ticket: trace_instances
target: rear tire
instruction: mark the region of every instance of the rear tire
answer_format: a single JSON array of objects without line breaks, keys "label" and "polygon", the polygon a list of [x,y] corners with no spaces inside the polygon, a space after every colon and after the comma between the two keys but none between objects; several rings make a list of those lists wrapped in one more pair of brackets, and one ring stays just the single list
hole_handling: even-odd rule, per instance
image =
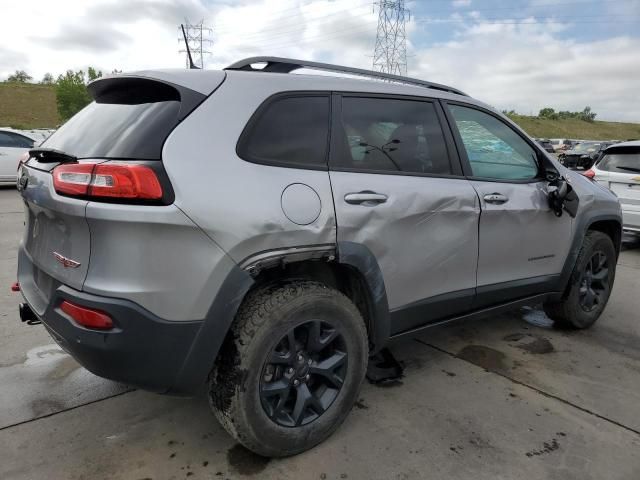
[{"label": "rear tire", "polygon": [[591,327],[601,315],[607,303],[614,283],[617,256],[611,238],[600,231],[588,231],[585,237],[563,299],[557,302],[547,302],[542,305],[548,317],[552,319],[559,328],[584,329]]},{"label": "rear tire", "polygon": [[361,315],[352,302],[341,293],[322,284],[310,281],[299,281],[288,284],[273,286],[250,293],[240,308],[209,379],[209,399],[213,412],[228,433],[250,450],[260,455],[271,457],[289,456],[308,450],[330,436],[345,419],[356,400],[365,374],[368,356],[368,337]]}]

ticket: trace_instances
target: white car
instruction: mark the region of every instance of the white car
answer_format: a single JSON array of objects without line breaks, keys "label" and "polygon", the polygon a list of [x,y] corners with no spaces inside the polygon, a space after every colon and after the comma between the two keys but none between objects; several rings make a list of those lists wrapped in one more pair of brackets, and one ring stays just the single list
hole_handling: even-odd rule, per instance
[{"label": "white car", "polygon": [[0,128],[0,185],[15,185],[17,180],[17,170],[20,157],[42,139],[33,138],[21,132],[12,129],[4,128]]},{"label": "white car", "polygon": [[640,233],[640,141],[630,141],[613,145],[604,150],[600,158],[592,168],[584,173],[584,175],[607,187],[618,196],[622,208],[623,220],[623,229],[631,232]]}]

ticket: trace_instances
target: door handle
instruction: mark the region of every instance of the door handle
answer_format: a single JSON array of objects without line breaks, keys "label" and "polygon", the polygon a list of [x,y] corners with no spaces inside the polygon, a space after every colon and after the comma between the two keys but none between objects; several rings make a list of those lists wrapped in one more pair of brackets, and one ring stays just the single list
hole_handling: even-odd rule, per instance
[{"label": "door handle", "polygon": [[388,197],[386,195],[369,191],[363,191],[356,193],[349,193],[344,196],[345,202],[351,204],[355,205],[362,204],[369,206],[374,206],[386,202]]},{"label": "door handle", "polygon": [[502,204],[507,202],[509,198],[502,194],[494,192],[495,193],[484,195],[484,200],[486,203],[497,204]]}]

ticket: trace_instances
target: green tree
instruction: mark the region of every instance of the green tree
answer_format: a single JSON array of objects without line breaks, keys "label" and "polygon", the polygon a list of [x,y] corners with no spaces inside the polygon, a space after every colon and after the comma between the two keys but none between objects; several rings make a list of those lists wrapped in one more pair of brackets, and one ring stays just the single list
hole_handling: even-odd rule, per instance
[{"label": "green tree", "polygon": [[86,73],[82,70],[74,72],[70,69],[63,75],[59,76],[56,82],[56,99],[58,111],[60,116],[63,120],[67,120],[91,102],[91,98],[86,88],[86,83],[102,76],[102,72],[98,71],[91,67],[89,67]]},{"label": "green tree", "polygon": [[542,118],[553,119],[557,119],[558,115],[553,108],[545,107],[539,111],[538,117]]},{"label": "green tree", "polygon": [[580,111],[577,116],[581,119],[588,122],[592,122],[594,121],[597,114],[596,113],[591,111],[591,107],[590,106],[586,106],[581,113]]},{"label": "green tree", "polygon": [[16,70],[14,74],[10,75],[7,79],[7,82],[13,82],[26,83],[33,79],[30,75],[29,75],[23,70]]},{"label": "green tree", "polygon": [[40,82],[42,84],[47,85],[51,85],[54,83],[54,79],[51,73],[45,73],[45,74]]}]

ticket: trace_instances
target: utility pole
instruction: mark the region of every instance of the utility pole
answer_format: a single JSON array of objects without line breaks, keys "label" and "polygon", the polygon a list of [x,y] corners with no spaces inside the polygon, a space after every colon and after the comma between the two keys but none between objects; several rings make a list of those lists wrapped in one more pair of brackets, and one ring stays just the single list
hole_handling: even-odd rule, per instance
[{"label": "utility pole", "polygon": [[214,29],[204,26],[204,19],[196,24],[192,24],[185,17],[184,32],[184,37],[181,30],[179,40],[181,44],[185,44],[183,49],[179,49],[179,53],[185,53],[185,58],[186,68],[191,68],[189,56],[189,49],[194,66],[200,68],[204,68],[204,55],[213,53],[205,48],[214,44],[211,38]]},{"label": "utility pole", "polygon": [[404,7],[404,0],[380,0],[373,5],[378,7],[379,14],[373,61],[373,70],[393,74],[407,76],[406,32],[406,22],[410,20],[410,11]]}]

